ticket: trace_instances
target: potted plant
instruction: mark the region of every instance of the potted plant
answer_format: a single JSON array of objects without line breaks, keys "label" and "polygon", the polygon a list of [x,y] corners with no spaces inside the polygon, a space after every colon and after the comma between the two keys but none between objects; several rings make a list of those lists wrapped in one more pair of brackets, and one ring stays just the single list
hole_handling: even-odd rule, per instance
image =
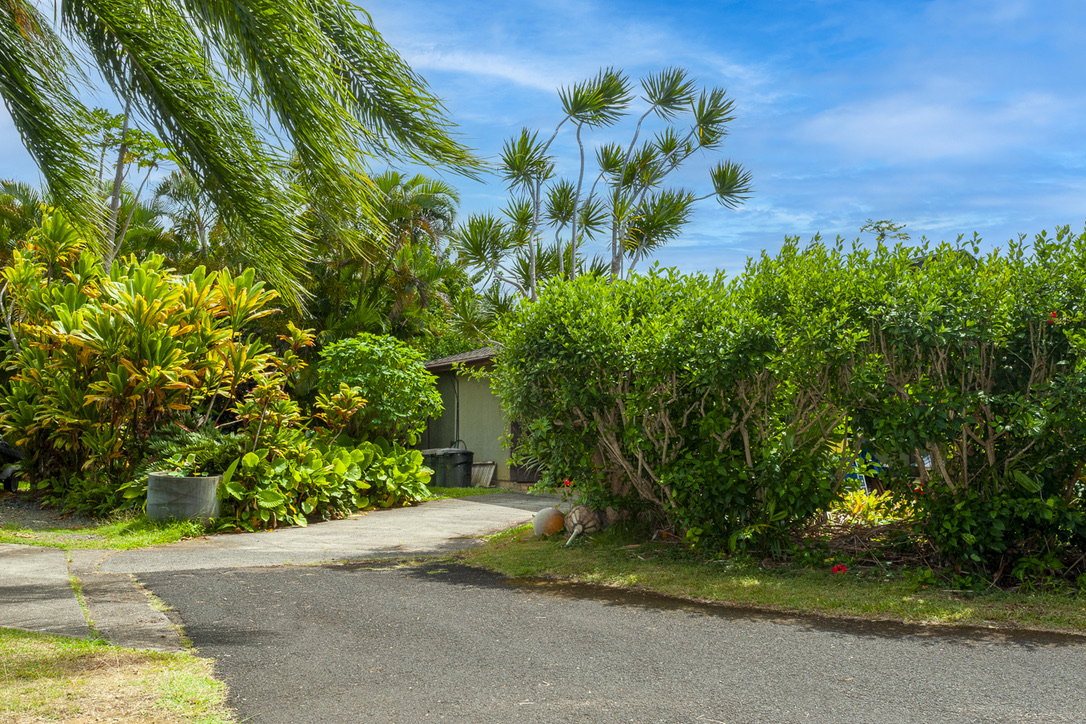
[{"label": "potted plant", "polygon": [[166,520],[199,519],[206,524],[212,519],[219,516],[220,506],[218,491],[223,475],[207,468],[205,464],[198,463],[195,456],[191,454],[179,459],[175,457],[168,460],[172,469],[155,471],[148,473],[146,513],[149,520]]}]

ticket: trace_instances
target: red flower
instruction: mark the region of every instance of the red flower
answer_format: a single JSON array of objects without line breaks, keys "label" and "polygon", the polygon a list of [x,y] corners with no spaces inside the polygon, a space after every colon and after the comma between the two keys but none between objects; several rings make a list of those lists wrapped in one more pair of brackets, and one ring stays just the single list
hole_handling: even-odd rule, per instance
[{"label": "red flower", "polygon": [[844,573],[848,570],[846,564],[837,564],[831,568],[831,571],[836,574],[840,573]]},{"label": "red flower", "polygon": [[1058,317],[1057,312],[1052,312],[1051,314],[1050,312],[1050,317],[1047,321],[1051,324],[1056,322]]},{"label": "red flower", "polygon": [[914,492],[919,494],[922,495],[924,494],[924,490],[923,486],[918,486],[914,488]]},{"label": "red flower", "polygon": [[571,484],[573,484],[571,480],[567,478],[563,480],[563,481],[564,486],[568,487],[573,485]]}]

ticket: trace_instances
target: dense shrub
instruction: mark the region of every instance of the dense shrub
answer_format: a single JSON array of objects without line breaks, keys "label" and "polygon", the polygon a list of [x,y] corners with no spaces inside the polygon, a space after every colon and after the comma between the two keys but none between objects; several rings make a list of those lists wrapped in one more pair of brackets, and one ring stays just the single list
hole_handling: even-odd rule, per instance
[{"label": "dense shrub", "polygon": [[[495,385],[511,416],[526,422],[521,453],[543,464],[545,486],[571,477],[589,503],[629,509],[649,508],[683,531],[689,540],[733,548],[750,538],[779,551],[788,533],[828,503],[840,479],[840,455],[833,455],[828,444],[838,434],[843,415],[798,381],[827,388],[831,365],[814,340],[820,339],[820,330],[783,330],[780,317],[764,315],[738,283],[697,275],[690,277],[654,272],[633,281],[610,284],[590,278],[547,286],[537,305],[525,305],[500,331],[502,349],[495,375]],[[789,358],[780,350],[790,336],[808,345],[807,353]]]},{"label": "dense shrub", "polygon": [[220,496],[225,498],[222,526],[250,529],[305,523],[307,515],[338,516],[358,508],[395,505],[423,497],[430,471],[422,466],[421,455],[388,443],[355,443],[341,434],[365,405],[359,390],[344,383],[317,398],[315,415],[309,421],[287,391],[305,366],[298,350],[313,343],[309,333],[288,324],[282,354],[245,332],[246,325],[276,311],[268,305],[277,297],[247,271],[236,276],[224,271],[209,274],[201,267],[184,276],[164,268],[162,257],[120,260],[110,275],[60,212],[49,213],[4,270],[4,320],[10,331],[5,350],[10,379],[0,402],[0,430],[26,452],[21,471],[50,503],[97,515],[144,503],[147,474],[152,468],[199,473],[227,473]]},{"label": "dense shrub", "polygon": [[320,386],[322,390],[335,390],[341,383],[359,389],[367,404],[353,419],[348,429],[350,436],[368,439],[383,438],[403,444],[415,444],[425,427],[427,418],[439,415],[442,409],[442,402],[436,387],[436,378],[425,369],[423,357],[419,351],[392,337],[365,333],[327,345],[322,351],[319,366]]},{"label": "dense shrub", "polygon": [[[296,352],[313,343],[309,331],[290,326],[280,340],[288,343],[288,349],[252,374],[252,389],[232,407],[239,431],[223,435],[220,430],[204,429],[182,434],[170,431],[167,444],[157,449],[166,467],[191,472],[222,472],[223,512],[217,524],[222,528],[253,530],[287,524],[306,525],[309,517],[339,517],[353,510],[404,504],[424,497],[431,471],[423,466],[422,454],[384,441],[356,443],[342,433],[353,417],[366,407],[360,390],[342,383],[335,393],[318,395],[315,413],[307,419],[287,392],[307,365]],[[136,479],[125,494],[142,493],[143,479]]]},{"label": "dense shrub", "polygon": [[509,413],[523,424],[520,455],[543,466],[545,487],[570,477],[589,503],[655,511],[689,538],[714,546],[736,546],[747,538],[780,551],[789,533],[827,505],[862,449],[879,457],[882,484],[902,494],[915,511],[918,529],[961,571],[993,578],[1012,573],[1020,577],[1058,570],[1072,548],[1086,550],[1082,473],[1086,450],[1083,300],[1086,293],[1086,238],[1061,229],[1054,240],[1041,234],[1028,251],[1020,244],[981,257],[975,244],[862,248],[788,241],[777,256],[763,255],[732,280],[655,271],[643,277],[614,283],[588,278],[549,284],[537,304],[524,305],[502,326],[495,384]]},{"label": "dense shrub", "polygon": [[1038,235],[1030,252],[1015,242],[1004,252],[979,256],[976,249],[879,249],[858,266],[869,292],[855,314],[865,337],[857,349],[852,379],[851,406],[854,427],[882,453],[886,478],[899,489],[913,491],[926,517],[923,530],[949,559],[964,570],[999,578],[1006,572],[1021,576],[1060,569],[1059,552],[1069,544],[1086,547],[1081,464],[1086,458],[1086,377],[1077,365],[1082,353],[1069,342],[1081,327],[1086,286],[1086,236],[1076,237],[1063,228],[1054,239]]},{"label": "dense shrub", "polygon": [[6,345],[6,365],[12,376],[0,403],[0,430],[27,453],[22,465],[25,476],[53,502],[100,514],[119,505],[118,487],[129,481],[153,434],[185,413],[210,416],[221,396],[229,398],[268,358],[264,344],[242,338],[243,325],[273,311],[267,305],[277,296],[254,280],[251,270],[234,278],[227,271],[208,274],[201,268],[179,277],[163,267],[163,257],[118,260],[110,276],[103,273],[100,262],[60,212],[48,213],[2,273],[7,286],[6,311],[11,333]]},{"label": "dense shrub", "polygon": [[126,498],[142,502],[146,492],[147,473],[156,470],[175,470],[188,474],[225,474],[221,490],[222,510],[218,527],[251,530],[288,525],[307,525],[307,518],[338,518],[355,510],[400,505],[424,498],[431,471],[424,467],[422,455],[394,444],[369,442],[337,444],[338,430],[333,426],[314,431],[302,428],[300,417],[294,417],[275,427],[264,427],[256,439],[253,423],[238,433],[224,433],[214,428],[191,431],[174,429],[157,436],[151,444],[152,455],[142,463],[135,478],[121,490]]},{"label": "dense shrub", "polygon": [[261,449],[245,454],[231,470],[225,484],[225,512],[218,525],[249,530],[286,524],[307,525],[307,515],[325,518],[341,516],[355,510],[401,505],[424,497],[431,471],[424,467],[421,453],[396,446],[365,442],[350,447],[330,446],[300,440],[277,455]]},{"label": "dense shrub", "polygon": [[290,337],[291,351],[278,358],[275,365],[255,376],[256,387],[235,407],[248,451],[232,464],[224,476],[226,512],[219,524],[248,530],[284,524],[306,525],[307,516],[336,517],[354,510],[402,504],[423,498],[430,473],[418,451],[409,451],[385,441],[354,443],[342,433],[367,406],[360,390],[343,383],[333,394],[318,396],[312,421],[320,421],[321,427],[310,427],[294,401],[283,391],[304,370],[305,362],[293,352],[312,341],[309,333],[292,327]]}]

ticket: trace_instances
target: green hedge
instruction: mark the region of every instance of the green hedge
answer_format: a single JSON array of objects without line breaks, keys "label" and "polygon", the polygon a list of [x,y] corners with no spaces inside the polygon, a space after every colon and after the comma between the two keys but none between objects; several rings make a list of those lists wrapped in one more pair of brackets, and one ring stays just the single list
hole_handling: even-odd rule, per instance
[{"label": "green hedge", "polygon": [[731,549],[751,540],[777,553],[788,546],[789,536],[832,500],[861,447],[875,451],[883,463],[883,482],[912,498],[925,515],[921,527],[953,564],[991,575],[1056,567],[1069,546],[1083,546],[1081,462],[1086,459],[1081,320],[1086,264],[1086,237],[1061,229],[1054,239],[1040,234],[1029,249],[1021,244],[981,256],[976,241],[970,244],[863,248],[788,240],[777,256],[763,255],[733,279],[656,270],[630,281],[612,283],[588,277],[547,285],[537,304],[525,304],[501,326],[494,384],[510,415],[524,426],[519,456],[542,466],[544,487],[558,487],[567,478],[589,503],[655,512],[694,542]]},{"label": "green hedge", "polygon": [[794,527],[828,504],[839,478],[839,458],[829,451],[842,419],[840,412],[796,382],[803,380],[819,386],[832,371],[832,354],[788,355],[782,353],[792,339],[817,339],[823,332],[811,323],[806,330],[789,329],[784,317],[763,311],[765,290],[700,275],[683,277],[673,272],[653,272],[632,282],[606,283],[589,278],[547,286],[537,305],[525,305],[500,330],[502,349],[495,376],[497,390],[512,417],[527,422],[521,451],[544,466],[544,485],[556,485],[568,477],[588,502],[628,509],[648,509],[668,519],[692,541],[733,548],[752,537],[778,549]]},{"label": "green hedge", "polygon": [[[856,426],[890,466],[886,475],[901,488],[915,491],[919,507],[927,513],[923,530],[956,565],[996,577],[1013,573],[1022,579],[1045,570],[1058,571],[1066,547],[1086,544],[1081,463],[1086,459],[1086,421],[1080,336],[1086,280],[1086,237],[1061,229],[1055,238],[1039,235],[1030,250],[1015,242],[1004,252],[982,256],[950,248],[881,250],[863,266],[866,294],[856,306],[856,327],[865,334],[852,364],[850,404]],[[927,464],[908,467],[909,459]]]}]

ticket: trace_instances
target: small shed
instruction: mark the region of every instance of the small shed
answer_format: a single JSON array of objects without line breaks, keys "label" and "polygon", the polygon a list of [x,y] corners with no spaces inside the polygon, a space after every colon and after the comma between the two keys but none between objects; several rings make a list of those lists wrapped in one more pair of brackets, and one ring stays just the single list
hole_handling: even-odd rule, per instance
[{"label": "small shed", "polygon": [[443,411],[439,417],[430,419],[420,441],[420,448],[425,449],[459,447],[473,452],[475,471],[473,478],[477,483],[506,488],[525,488],[539,478],[533,471],[509,464],[509,450],[503,447],[503,437],[515,444],[510,424],[502,409],[498,398],[492,391],[488,379],[473,377],[457,368],[484,369],[494,365],[496,351],[492,346],[479,349],[426,362],[425,368],[437,377],[437,386],[443,402]]}]

